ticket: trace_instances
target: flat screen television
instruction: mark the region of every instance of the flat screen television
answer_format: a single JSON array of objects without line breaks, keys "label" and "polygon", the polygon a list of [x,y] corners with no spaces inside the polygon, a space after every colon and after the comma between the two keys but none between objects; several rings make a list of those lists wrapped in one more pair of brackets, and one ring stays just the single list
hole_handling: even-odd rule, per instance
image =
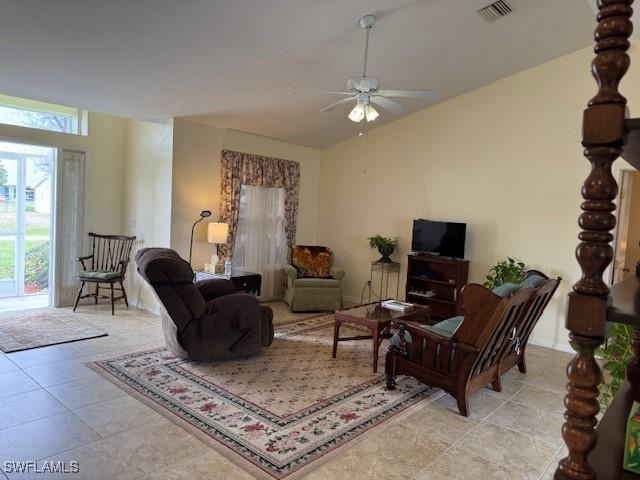
[{"label": "flat screen television", "polygon": [[413,225],[412,244],[412,251],[419,253],[434,254],[450,257],[459,258],[464,258],[465,241],[466,233],[466,223],[460,223],[433,221],[419,219],[414,221]]}]

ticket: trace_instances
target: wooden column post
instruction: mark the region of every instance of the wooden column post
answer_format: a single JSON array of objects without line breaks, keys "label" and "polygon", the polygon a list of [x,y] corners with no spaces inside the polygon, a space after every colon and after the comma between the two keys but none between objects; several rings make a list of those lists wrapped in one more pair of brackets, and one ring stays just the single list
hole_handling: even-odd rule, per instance
[{"label": "wooden column post", "polygon": [[612,231],[615,226],[615,199],[619,188],[611,171],[613,162],[620,156],[625,139],[626,98],[619,93],[618,86],[628,69],[630,61],[626,52],[630,45],[628,39],[632,32],[631,14],[633,0],[598,0],[598,24],[594,36],[596,43],[592,71],[598,85],[598,91],[584,112],[583,129],[583,144],[586,156],[591,164],[591,172],[583,184],[582,193],[584,199],[579,224],[582,229],[576,255],[582,270],[582,277],[574,286],[569,298],[569,307],[566,326],[578,352],[567,368],[568,392],[565,398],[566,411],[562,434],[569,451],[569,456],[561,460],[554,476],[556,480],[586,480],[597,478],[586,458],[596,443],[596,416],[599,410],[598,388],[602,375],[594,356],[594,350],[603,342],[606,317],[606,298],[610,291],[601,277],[613,258]]}]

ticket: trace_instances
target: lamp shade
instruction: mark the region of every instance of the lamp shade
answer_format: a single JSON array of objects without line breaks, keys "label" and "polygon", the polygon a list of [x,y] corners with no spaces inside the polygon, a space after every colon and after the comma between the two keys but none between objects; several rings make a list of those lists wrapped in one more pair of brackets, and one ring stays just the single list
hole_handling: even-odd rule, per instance
[{"label": "lamp shade", "polygon": [[365,118],[365,103],[360,101],[358,101],[347,117],[352,121],[358,123]]},{"label": "lamp shade", "polygon": [[229,231],[229,225],[225,223],[217,222],[211,222],[208,224],[207,235],[207,239],[208,243],[219,244],[226,244]]},{"label": "lamp shade", "polygon": [[371,104],[367,104],[365,108],[366,121],[369,122],[375,121],[379,116],[378,112]]}]

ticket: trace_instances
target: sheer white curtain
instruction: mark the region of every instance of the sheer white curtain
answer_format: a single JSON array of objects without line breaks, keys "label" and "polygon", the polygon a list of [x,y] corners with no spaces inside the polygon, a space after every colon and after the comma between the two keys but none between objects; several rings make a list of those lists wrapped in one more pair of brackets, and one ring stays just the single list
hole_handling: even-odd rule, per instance
[{"label": "sheer white curtain", "polygon": [[285,214],[284,204],[285,192],[283,188],[272,188],[242,185],[241,189],[240,204],[236,241],[232,257],[233,268],[253,272],[260,273],[262,277],[261,296],[262,300],[278,299],[282,297],[284,284],[283,271],[286,259]]},{"label": "sheer white curtain", "polygon": [[72,305],[77,292],[78,284],[76,276],[79,266],[76,258],[83,255],[84,227],[84,203],[85,153],[80,151],[64,150],[58,154],[56,166],[56,203],[54,273],[53,306],[61,306]]}]

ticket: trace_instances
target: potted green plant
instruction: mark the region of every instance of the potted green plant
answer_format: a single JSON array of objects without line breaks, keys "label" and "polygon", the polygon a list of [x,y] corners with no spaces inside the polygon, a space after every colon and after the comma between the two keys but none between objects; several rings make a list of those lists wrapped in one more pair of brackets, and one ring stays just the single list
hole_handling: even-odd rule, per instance
[{"label": "potted green plant", "polygon": [[383,263],[389,263],[393,261],[390,258],[394,251],[398,243],[397,239],[393,239],[376,234],[376,235],[368,238],[370,249],[377,249],[381,256],[382,257],[377,261]]},{"label": "potted green plant", "polygon": [[596,354],[599,359],[605,373],[602,383],[599,385],[601,410],[605,410],[610,402],[625,382],[627,366],[634,354],[632,346],[633,334],[633,326],[618,324],[612,324],[607,335],[606,344],[596,350]]},{"label": "potted green plant", "polygon": [[483,284],[486,288],[493,289],[508,282],[515,283],[520,283],[524,278],[526,271],[526,266],[523,262],[517,261],[510,257],[507,257],[507,260],[502,260],[490,269]]}]

